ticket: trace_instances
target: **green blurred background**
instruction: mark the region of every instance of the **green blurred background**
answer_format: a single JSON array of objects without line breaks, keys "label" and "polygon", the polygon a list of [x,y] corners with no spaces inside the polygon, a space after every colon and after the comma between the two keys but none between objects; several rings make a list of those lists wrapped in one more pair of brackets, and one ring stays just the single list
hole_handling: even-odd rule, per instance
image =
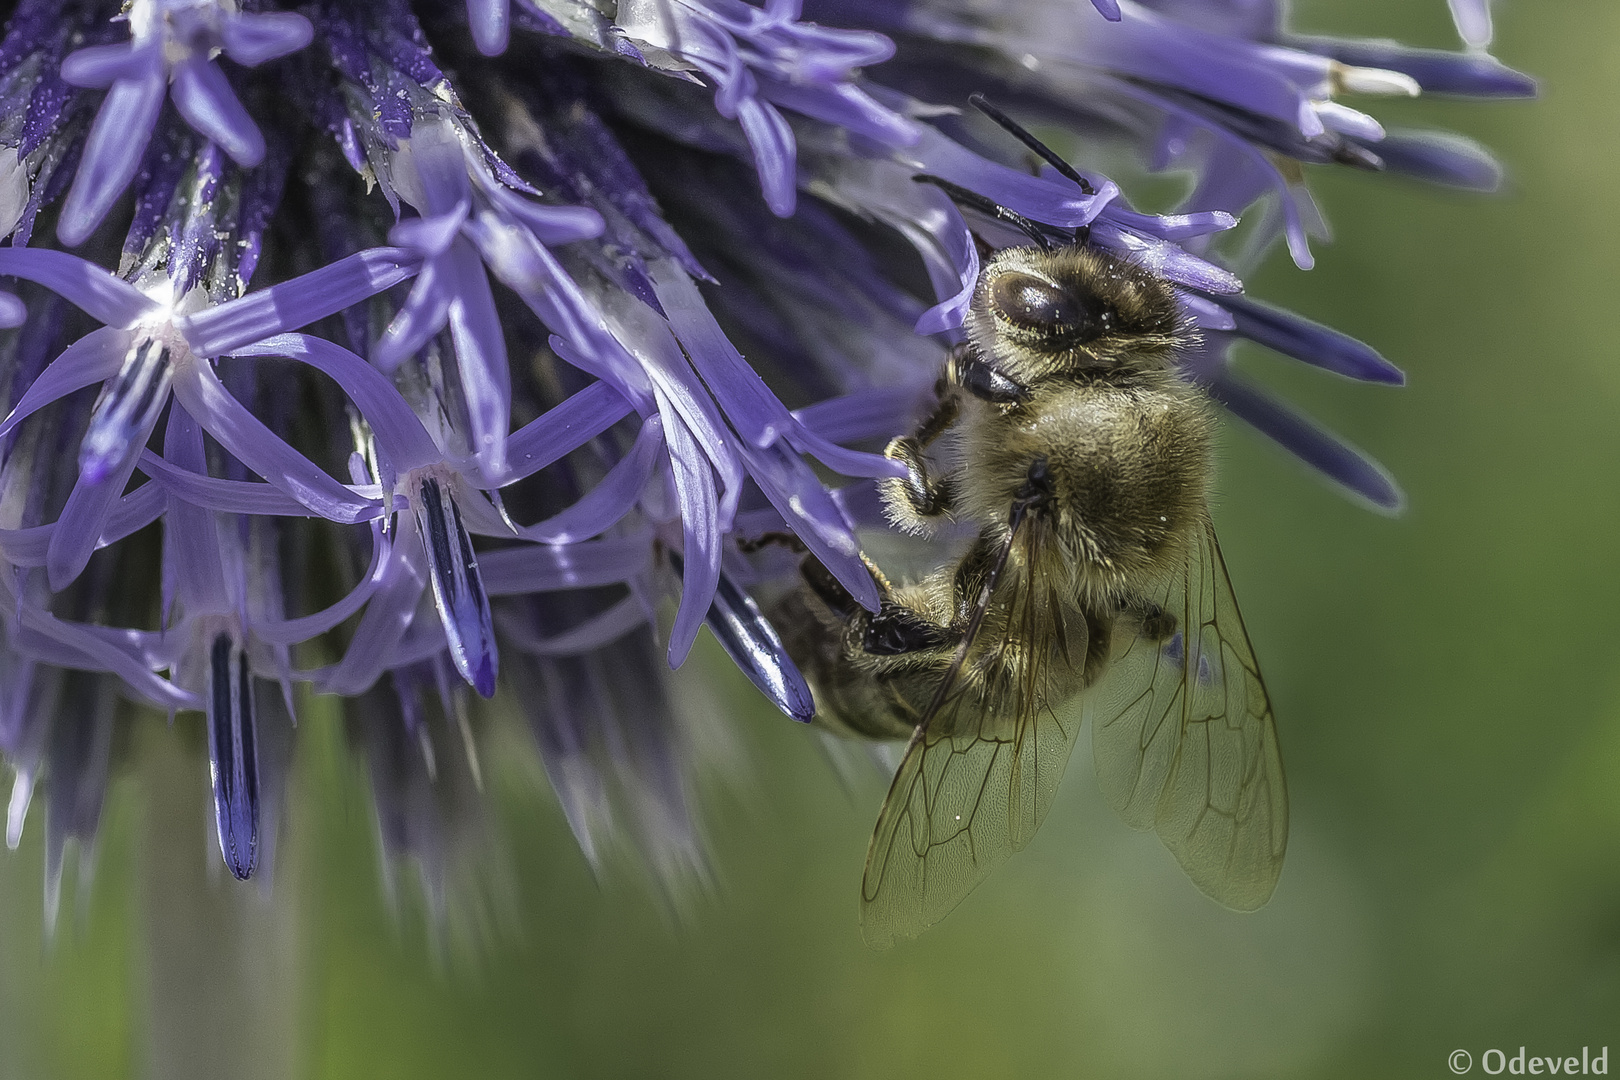
[{"label": "green blurred background", "polygon": [[[1427,123],[1468,133],[1498,151],[1511,177],[1503,198],[1459,198],[1395,179],[1316,170],[1310,179],[1338,235],[1307,275],[1277,256],[1249,280],[1250,291],[1368,340],[1410,373],[1405,390],[1358,386],[1252,351],[1243,366],[1383,461],[1406,487],[1411,509],[1393,520],[1353,507],[1246,429],[1228,432],[1216,512],[1233,578],[1276,703],[1295,816],[1288,864],[1274,901],[1257,915],[1230,914],[1199,896],[1154,838],[1122,827],[1096,792],[1084,738],[1049,820],[1033,844],[923,939],[879,955],[860,943],[855,902],[864,846],[884,785],[874,775],[845,788],[804,731],[763,710],[737,675],[708,654],[702,674],[741,740],[703,791],[716,872],[712,889],[671,911],[618,860],[594,878],[532,765],[495,755],[484,914],[436,937],[413,888],[386,902],[363,779],[323,712],[309,712],[273,904],[220,878],[195,768],[157,718],[132,738],[134,761],[111,791],[93,888],[68,886],[56,938],[47,945],[40,918],[41,838],[36,815],[19,852],[0,856],[0,1078],[159,1076],[476,1077],[1441,1077],[1455,1048],[1548,1055],[1610,1045],[1610,1068],[1620,1073],[1620,435],[1617,182],[1620,141],[1620,5],[1611,0],[1500,4],[1496,54],[1544,81],[1539,103],[1376,102],[1385,123]],[[1295,4],[1296,27],[1452,48],[1456,39],[1441,0],[1311,0]]]}]

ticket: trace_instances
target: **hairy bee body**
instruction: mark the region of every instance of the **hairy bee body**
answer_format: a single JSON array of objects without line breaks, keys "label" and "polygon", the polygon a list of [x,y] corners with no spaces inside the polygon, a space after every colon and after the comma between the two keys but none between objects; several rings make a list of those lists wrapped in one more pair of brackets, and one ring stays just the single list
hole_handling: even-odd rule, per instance
[{"label": "hairy bee body", "polygon": [[[979,537],[960,558],[911,583],[883,583],[884,609],[874,616],[824,588],[818,600],[800,598],[801,618],[783,622],[808,627],[787,642],[812,683],[823,723],[870,737],[908,738],[923,716],[971,618],[990,560],[1008,541],[1008,515],[1037,460],[1044,462],[1049,491],[1021,526],[1022,540],[1008,551],[1000,585],[983,612],[979,635],[999,647],[981,652],[962,668],[976,729],[993,733],[1017,725],[1033,681],[1047,699],[1071,697],[1101,673],[1111,624],[1145,588],[1172,573],[1186,558],[1189,533],[1203,523],[1211,468],[1212,421],[1203,395],[1172,372],[1169,362],[1189,338],[1167,282],[1116,256],[1078,246],[1050,252],[1021,248],[1003,250],[984,268],[966,323],[969,341],[953,355],[941,380],[929,458],[941,466],[924,465],[916,438],[894,440],[889,455],[913,465],[913,477],[884,482],[885,509],[900,529],[927,534],[944,514],[979,526]],[[1055,325],[1031,327],[1041,300],[1058,309]],[[966,710],[938,720],[942,732]]]},{"label": "hairy bee body", "polygon": [[915,933],[947,913],[998,861],[1027,842],[1049,804],[1085,709],[1092,711],[1100,780],[1130,824],[1157,829],[1202,889],[1233,907],[1257,908],[1272,892],[1286,836],[1286,808],[1270,711],[1207,518],[1214,422],[1205,396],[1175,372],[1176,354],[1196,341],[1167,280],[1126,259],[1077,242],[1064,248],[1004,248],[984,265],[965,323],[966,334],[938,384],[937,407],[912,435],[894,439],[886,451],[908,474],[881,483],[885,510],[898,528],[927,536],[947,516],[977,529],[965,552],[913,581],[893,584],[873,566],[883,604],[876,614],[862,609],[812,558],[804,566],[806,586],[786,599],[776,613],[788,649],[813,688],[820,723],[848,735],[911,740],[874,834],[863,892],[863,924],[875,945]]}]

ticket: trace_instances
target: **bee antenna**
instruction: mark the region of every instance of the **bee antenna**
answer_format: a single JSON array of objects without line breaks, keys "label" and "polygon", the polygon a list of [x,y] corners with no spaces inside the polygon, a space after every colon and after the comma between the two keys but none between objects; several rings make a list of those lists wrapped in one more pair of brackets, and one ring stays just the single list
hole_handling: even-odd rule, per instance
[{"label": "bee antenna", "polygon": [[1054,167],[1062,175],[1078,185],[1086,196],[1095,196],[1097,192],[1090,182],[1061,157],[1022,126],[994,105],[981,93],[975,92],[969,96],[969,103]]},{"label": "bee antenna", "polygon": [[913,175],[914,182],[931,184],[946,192],[955,202],[980,211],[989,216],[1015,226],[1044,251],[1050,251],[1053,245],[1045,232],[1038,224],[989,198],[940,177],[928,174]]}]

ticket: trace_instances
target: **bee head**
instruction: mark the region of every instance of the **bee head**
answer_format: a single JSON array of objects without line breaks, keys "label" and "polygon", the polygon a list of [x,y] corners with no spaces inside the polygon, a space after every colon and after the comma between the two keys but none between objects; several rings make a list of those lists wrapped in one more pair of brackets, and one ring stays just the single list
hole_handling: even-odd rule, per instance
[{"label": "bee head", "polygon": [[1035,248],[1005,248],[989,261],[981,275],[965,325],[979,353],[1000,373],[1026,387],[1050,377],[1166,369],[1176,349],[1190,342],[1191,336],[1168,281],[1133,262],[1089,245],[1077,244],[1046,251]]}]

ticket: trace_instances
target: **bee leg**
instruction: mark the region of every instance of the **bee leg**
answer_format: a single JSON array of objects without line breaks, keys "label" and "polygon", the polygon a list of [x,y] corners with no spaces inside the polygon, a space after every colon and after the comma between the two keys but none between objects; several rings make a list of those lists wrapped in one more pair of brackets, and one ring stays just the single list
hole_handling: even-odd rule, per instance
[{"label": "bee leg", "polygon": [[954,643],[955,637],[950,629],[930,620],[914,610],[899,603],[886,600],[875,615],[869,617],[862,635],[862,648],[867,654],[889,656],[935,649]]},{"label": "bee leg", "polygon": [[[813,554],[807,554],[800,564],[800,574],[808,587],[834,615],[842,619],[849,619],[864,615],[865,611],[848,590]],[[892,587],[883,572],[864,554],[860,557],[875,581],[884,605],[889,605]]]},{"label": "bee leg", "polygon": [[960,410],[960,400],[953,386],[943,379],[938,387],[939,398],[935,409],[919,426],[914,435],[893,438],[885,450],[885,456],[904,465],[907,470],[906,477],[884,479],[879,486],[887,510],[898,526],[912,532],[925,532],[931,519],[947,513],[953,505],[955,493],[954,477],[934,477],[924,451],[957,420]]}]

